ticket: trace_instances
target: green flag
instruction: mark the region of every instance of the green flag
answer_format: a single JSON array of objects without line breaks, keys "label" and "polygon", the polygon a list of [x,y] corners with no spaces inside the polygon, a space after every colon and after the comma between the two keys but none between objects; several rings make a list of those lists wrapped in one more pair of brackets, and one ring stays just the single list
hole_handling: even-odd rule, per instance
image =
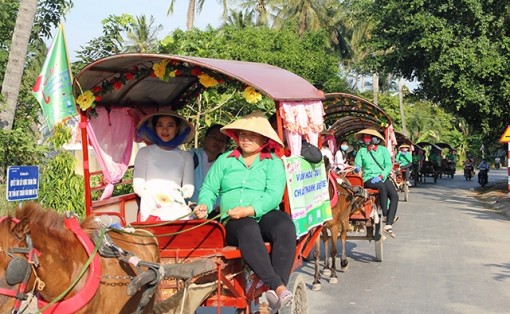
[{"label": "green flag", "polygon": [[75,101],[72,90],[72,81],[64,34],[62,25],[60,25],[56,36],[49,50],[39,76],[33,87],[32,92],[34,96],[40,104],[42,108],[43,114],[50,130],[52,130],[56,124],[70,117],[77,115]]}]

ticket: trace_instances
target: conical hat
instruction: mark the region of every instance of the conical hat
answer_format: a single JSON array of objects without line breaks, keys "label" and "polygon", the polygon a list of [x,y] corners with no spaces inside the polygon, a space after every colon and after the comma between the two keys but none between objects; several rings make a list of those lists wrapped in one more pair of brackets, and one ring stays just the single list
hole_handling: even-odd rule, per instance
[{"label": "conical hat", "polygon": [[[178,135],[183,134],[188,127],[191,130],[184,140],[182,144],[187,143],[193,140],[195,132],[195,128],[190,122],[180,115],[173,111],[169,110],[161,110],[163,111],[156,112],[148,115],[141,119],[138,124],[137,129],[139,129],[142,125],[146,124],[150,129],[154,130],[154,126],[152,125],[153,117],[158,116],[172,116],[181,121],[179,125],[179,130]],[[149,138],[145,135],[141,133],[141,137],[146,141],[151,142]]]},{"label": "conical hat", "polygon": [[357,140],[359,141],[361,139],[362,135],[369,135],[377,137],[384,143],[385,143],[385,139],[377,130],[368,128],[358,132],[354,135],[356,139]]},{"label": "conical hat", "polygon": [[399,146],[399,149],[406,148],[410,149],[411,147],[411,146],[407,144],[403,144]]},{"label": "conical hat", "polygon": [[284,146],[282,142],[264,114],[260,111],[256,111],[221,128],[221,132],[229,136],[227,130],[241,130],[250,131],[261,135],[267,138],[272,140],[278,144]]}]

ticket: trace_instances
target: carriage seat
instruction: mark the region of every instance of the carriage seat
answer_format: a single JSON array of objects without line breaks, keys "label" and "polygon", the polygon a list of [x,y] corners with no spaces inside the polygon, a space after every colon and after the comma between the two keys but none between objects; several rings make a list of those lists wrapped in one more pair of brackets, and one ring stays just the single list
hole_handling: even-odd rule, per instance
[{"label": "carriage seat", "polygon": [[[242,257],[240,251],[237,247],[226,245],[226,231],[224,227],[220,222],[214,221],[210,221],[204,224],[205,220],[181,220],[179,221],[150,223],[146,222],[133,222],[131,225],[136,228],[143,229],[149,231],[156,236],[161,257],[164,258],[195,258],[215,255],[222,256],[227,259],[233,259]],[[265,243],[269,252],[271,247],[269,243]]]},{"label": "carriage seat", "polygon": [[365,202],[363,211],[358,211],[354,213],[350,216],[350,220],[366,220],[370,219],[371,213],[372,215],[373,205],[377,199],[380,191],[376,189],[364,188],[364,183],[362,177],[358,174],[347,173],[346,176],[347,179],[352,186],[358,186],[364,189],[368,193],[369,197]]},{"label": "carriage seat", "polygon": [[347,175],[346,173],[346,177],[351,185],[354,186],[359,186],[363,188],[371,195],[377,196],[379,193],[380,192],[376,189],[365,188],[363,180],[361,176],[357,174],[348,173]]}]

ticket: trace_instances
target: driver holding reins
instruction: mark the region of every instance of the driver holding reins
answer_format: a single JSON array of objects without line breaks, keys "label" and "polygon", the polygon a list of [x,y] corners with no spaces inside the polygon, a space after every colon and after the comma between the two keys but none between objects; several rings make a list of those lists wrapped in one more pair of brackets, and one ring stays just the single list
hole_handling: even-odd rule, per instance
[{"label": "driver holding reins", "polygon": [[[398,194],[393,184],[388,178],[392,170],[393,165],[389,151],[384,145],[385,141],[383,136],[377,131],[373,129],[365,129],[356,133],[355,138],[364,146],[359,149],[355,159],[355,172],[363,171],[362,175],[365,187],[379,190],[379,200],[382,210],[383,215],[386,219],[386,224],[382,230],[392,237],[396,237],[391,225],[399,219],[396,215],[398,203]],[[388,209],[388,198],[390,202]]]}]

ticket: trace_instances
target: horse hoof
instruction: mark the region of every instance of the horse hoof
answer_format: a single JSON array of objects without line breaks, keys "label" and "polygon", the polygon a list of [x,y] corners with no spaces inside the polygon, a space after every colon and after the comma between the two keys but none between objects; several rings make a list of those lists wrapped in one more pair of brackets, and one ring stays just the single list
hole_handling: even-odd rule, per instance
[{"label": "horse hoof", "polygon": [[331,276],[331,270],[329,269],[324,269],[323,272],[323,276]]},{"label": "horse hoof", "polygon": [[342,266],[341,269],[343,271],[347,271],[349,267],[348,266],[347,264],[346,266]]},{"label": "horse hoof", "polygon": [[320,291],[321,289],[321,284],[319,283],[317,284],[313,284],[312,287],[312,291]]},{"label": "horse hoof", "polygon": [[329,281],[330,284],[337,284],[338,282],[338,278],[330,278]]}]

